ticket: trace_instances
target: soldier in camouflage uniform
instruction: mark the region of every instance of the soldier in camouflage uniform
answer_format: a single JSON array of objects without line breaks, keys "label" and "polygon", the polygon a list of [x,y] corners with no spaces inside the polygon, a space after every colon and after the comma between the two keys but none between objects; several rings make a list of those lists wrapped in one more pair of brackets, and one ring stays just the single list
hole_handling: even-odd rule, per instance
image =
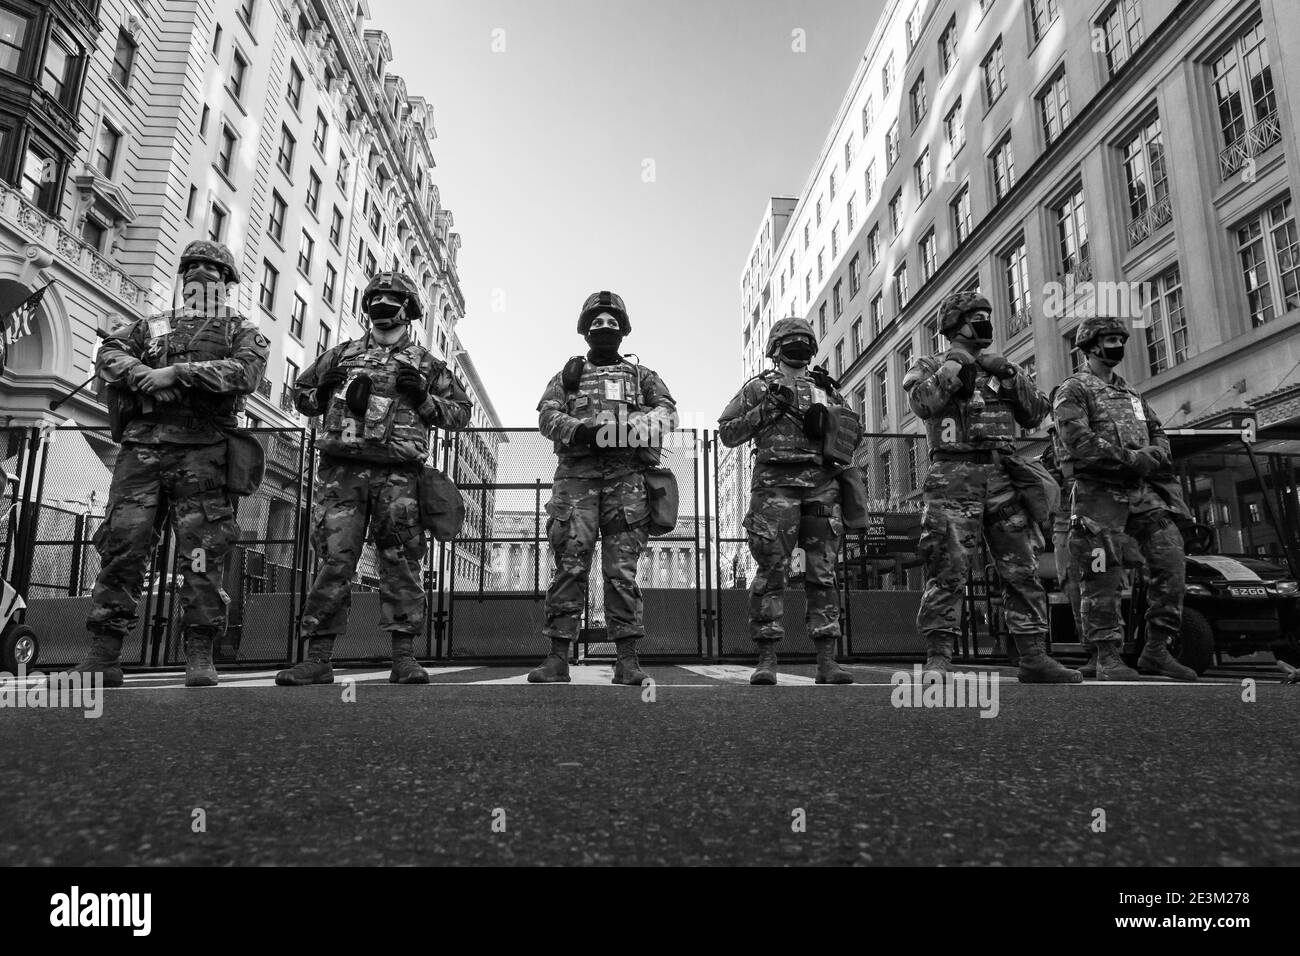
[{"label": "soldier in camouflage uniform", "polygon": [[811,374],[808,367],[817,349],[813,327],[803,318],[783,318],[773,325],[765,353],[776,365],[745,383],[720,416],[719,438],[727,448],[753,440],[756,447],[749,510],[744,520],[750,551],[757,564],[749,601],[750,634],[758,649],[758,661],[749,683],[757,685],[777,684],[776,644],[783,636],[783,597],[796,544],[805,551],[806,626],[817,650],[817,684],[852,684],[852,675],[835,661],[835,646],[840,636],[839,599],[834,571],[843,527],[838,477],[844,468],[825,459],[822,449],[828,406],[845,406],[835,383],[819,371]]},{"label": "soldier in camouflage uniform", "polygon": [[1123,636],[1120,595],[1125,563],[1146,564],[1148,585],[1145,644],[1137,670],[1187,681],[1196,680],[1196,672],[1173,659],[1167,644],[1180,632],[1185,580],[1185,559],[1182,536],[1175,519],[1190,517],[1172,467],[1171,448],[1159,419],[1135,389],[1113,370],[1122,360],[1129,333],[1118,318],[1086,318],[1076,331],[1075,344],[1087,357],[1089,367],[1066,378],[1056,391],[1053,412],[1062,448],[1061,469],[1073,481],[1068,541],[1073,573],[1080,582],[1083,641],[1091,645],[1093,656],[1087,667],[1100,680],[1136,680],[1139,676],[1120,658]]},{"label": "soldier in camouflage uniform", "polygon": [[1047,399],[1025,375],[1002,355],[986,350],[992,343],[991,304],[978,293],[960,292],[946,297],[939,308],[939,328],[952,345],[945,354],[919,357],[902,382],[914,412],[926,423],[931,462],[923,487],[922,531],[917,551],[925,564],[927,580],[918,615],[918,627],[929,643],[925,671],[941,675],[949,670],[953,648],[959,634],[963,596],[971,561],[984,537],[1002,583],[1004,618],[1020,653],[1019,681],[1037,683],[1078,683],[1082,675],[1060,664],[1044,652],[1047,627],[1045,590],[1037,575],[1036,544],[1043,547],[1042,537],[1022,506],[1003,459],[1014,454],[1015,427],[1036,428],[1050,409]]},{"label": "soldier in camouflage uniform", "polygon": [[541,435],[552,440],[559,460],[548,510],[547,532],[556,566],[545,600],[545,635],[551,642],[550,654],[527,677],[533,683],[569,682],[568,661],[570,642],[575,640],[587,593],[589,569],[598,531],[602,539],[605,623],[618,651],[613,684],[638,685],[647,678],[639,665],[635,644],[644,634],[642,595],[636,581],[638,561],[648,541],[649,506],[642,472],[658,462],[662,436],[676,427],[676,403],[657,373],[623,358],[618,349],[632,327],[622,298],[606,290],[590,296],[584,304],[576,327],[590,346],[586,356],[574,356],[548,384],[538,406]]},{"label": "soldier in camouflage uniform", "polygon": [[[1068,507],[1073,487],[1073,480],[1064,475],[1060,463],[1065,453],[1056,427],[1053,423],[1047,430],[1049,441],[1041,456],[1041,461],[1061,488],[1061,499],[1066,503],[1055,514],[1052,532],[1052,542],[1058,586],[1069,602],[1078,640],[1082,641],[1083,630],[1080,612],[1080,595],[1078,579],[1073,571],[1068,548],[1068,534],[1070,514]],[[1086,679],[1096,675],[1086,666],[1079,669]],[[1053,389],[1049,396],[1049,403],[1054,401],[1057,389]]]},{"label": "soldier in camouflage uniform", "polygon": [[104,520],[92,540],[102,560],[86,625],[92,636],[90,651],[76,671],[104,673],[105,686],[120,686],[124,680],[119,658],[122,641],[138,624],[137,609],[150,554],[159,542],[162,520],[171,520],[181,572],[180,596],[186,658],[186,686],[211,686],[217,683],[212,644],[225,633],[228,597],[221,585],[227,554],[239,538],[234,499],[226,488],[227,441],[224,429],[236,427],[247,395],[255,390],[263,376],[270,342],[253,323],[225,303],[239,277],[231,251],[218,242],[193,241],[184,249],[178,272],[183,278],[186,306],[119,327],[102,342],[95,363],[99,377],[138,399],[141,410],[125,428],[114,470]]},{"label": "soldier in camouflage uniform", "polygon": [[428,684],[428,675],[414,657],[413,640],[424,631],[426,598],[421,576],[425,542],[419,507],[418,480],[429,451],[429,429],[436,427],[458,430],[468,425],[472,404],[447,367],[409,335],[409,324],[424,315],[417,288],[403,273],[379,272],[370,280],[360,300],[371,327],[363,338],[342,342],[322,354],[295,382],[295,405],[305,416],[323,416],[316,444],[320,451],[312,541],[321,563],[302,614],[302,635],[310,641],[304,661],[277,674],[277,685],[332,683],[331,655],[336,636],[345,630],[350,610],[353,577],[370,528],[379,564],[381,629],[391,633],[393,663],[390,683]]}]

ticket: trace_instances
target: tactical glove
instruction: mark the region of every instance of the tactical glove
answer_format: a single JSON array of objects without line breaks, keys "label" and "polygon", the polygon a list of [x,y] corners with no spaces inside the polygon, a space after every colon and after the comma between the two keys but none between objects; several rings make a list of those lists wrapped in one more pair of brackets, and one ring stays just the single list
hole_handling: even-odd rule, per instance
[{"label": "tactical glove", "polygon": [[316,391],[316,401],[318,409],[324,409],[330,400],[333,393],[346,379],[346,373],[337,367],[328,369],[320,378]]},{"label": "tactical glove", "polygon": [[597,430],[591,426],[584,424],[580,424],[574,432],[569,444],[572,446],[586,446],[595,447],[597,440]]},{"label": "tactical glove", "polygon": [[830,413],[825,404],[817,403],[809,408],[803,417],[803,431],[805,436],[812,440],[820,440],[826,435],[831,426]]},{"label": "tactical glove", "polygon": [[1013,378],[1018,370],[1001,354],[993,352],[984,352],[976,360],[978,366],[991,375],[1001,380],[1007,380]]},{"label": "tactical glove", "polygon": [[396,391],[417,406],[422,403],[426,395],[427,391],[423,376],[413,368],[404,367],[396,374],[395,385]]},{"label": "tactical glove", "polygon": [[1142,478],[1148,477],[1158,471],[1166,465],[1164,458],[1159,449],[1153,446],[1148,446],[1143,448],[1132,451],[1132,461],[1130,467]]}]

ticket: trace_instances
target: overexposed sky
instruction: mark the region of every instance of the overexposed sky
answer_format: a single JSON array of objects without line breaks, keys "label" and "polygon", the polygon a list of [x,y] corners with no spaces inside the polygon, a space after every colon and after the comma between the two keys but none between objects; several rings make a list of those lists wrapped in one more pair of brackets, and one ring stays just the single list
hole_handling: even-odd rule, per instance
[{"label": "overexposed sky", "polygon": [[[424,96],[434,108],[436,181],[463,241],[458,264],[468,312],[458,329],[506,426],[536,426],[535,406],[546,383],[568,357],[587,348],[575,328],[581,303],[590,292],[609,288],[625,298],[634,330],[622,347],[662,375],[690,426],[710,427],[741,382],[739,277],[769,196],[800,193],[884,4],[878,0],[371,0],[372,27],[387,31],[394,49],[392,71],[404,77],[410,94]],[[792,51],[792,30],[804,30],[806,53]]]}]

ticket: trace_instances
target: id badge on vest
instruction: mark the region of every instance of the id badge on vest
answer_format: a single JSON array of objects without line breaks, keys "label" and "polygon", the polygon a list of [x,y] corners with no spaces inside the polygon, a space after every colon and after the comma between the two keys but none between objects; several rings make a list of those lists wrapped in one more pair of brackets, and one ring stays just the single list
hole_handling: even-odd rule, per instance
[{"label": "id badge on vest", "polygon": [[1135,417],[1140,422],[1146,422],[1146,418],[1145,413],[1141,399],[1136,396],[1130,396],[1130,400]]},{"label": "id badge on vest", "polygon": [[151,339],[159,339],[171,333],[172,329],[170,321],[166,316],[160,316],[148,321],[148,326]]}]

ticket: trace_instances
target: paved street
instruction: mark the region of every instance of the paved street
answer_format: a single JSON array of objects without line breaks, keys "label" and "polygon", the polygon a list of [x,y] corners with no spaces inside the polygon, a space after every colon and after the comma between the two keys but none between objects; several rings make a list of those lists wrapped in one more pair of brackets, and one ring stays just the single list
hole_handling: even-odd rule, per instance
[{"label": "paved street", "polygon": [[[577,667],[571,686],[527,686],[523,668],[432,668],[433,686],[401,687],[386,684],[387,670],[339,671],[354,683],[304,688],[275,688],[271,671],[225,675],[219,688],[186,690],[177,674],[132,677],[125,689],[107,692],[102,717],[89,721],[76,709],[0,709],[0,785],[5,796],[0,825],[0,861],[9,864],[947,864],[1220,865],[1300,863],[1300,775],[1294,734],[1300,688],[1277,685],[1273,671],[1258,671],[1258,701],[1244,704],[1239,676],[1220,676],[1190,686],[1165,683],[1022,686],[1001,670],[996,718],[980,718],[978,709],[910,709],[891,706],[890,666],[855,666],[859,687],[815,687],[810,666],[787,667],[780,687],[750,688],[744,666],[653,667],[654,702],[640,689],[608,686],[609,667]],[[1094,807],[1105,810],[1106,832],[1093,832]],[[204,811],[207,832],[192,832],[196,808]]]}]

